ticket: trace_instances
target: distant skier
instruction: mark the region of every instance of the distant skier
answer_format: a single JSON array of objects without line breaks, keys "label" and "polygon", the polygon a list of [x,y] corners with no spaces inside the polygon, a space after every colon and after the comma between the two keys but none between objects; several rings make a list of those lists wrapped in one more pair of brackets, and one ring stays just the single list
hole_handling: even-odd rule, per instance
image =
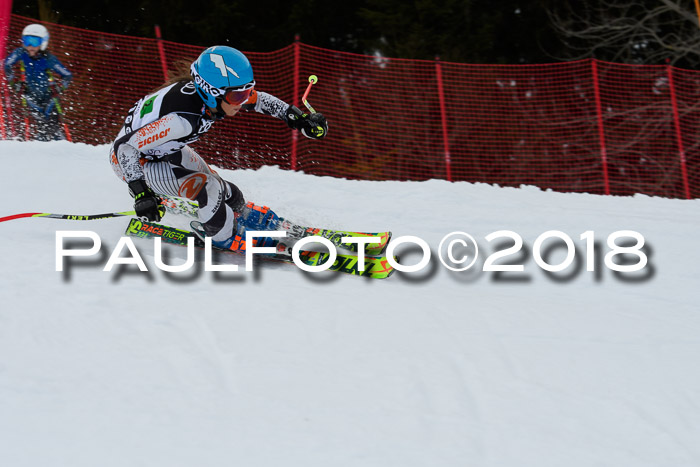
[{"label": "distant skier", "polygon": [[72,73],[52,54],[48,52],[49,32],[42,24],[30,24],[23,29],[22,36],[23,47],[16,48],[4,61],[4,70],[8,83],[12,89],[20,95],[23,105],[36,124],[36,134],[30,137],[37,140],[45,141],[65,139],[59,118],[59,112],[57,108],[58,97],[68,86],[72,79]]},{"label": "distant skier", "polygon": [[[280,218],[271,210],[250,204],[246,205],[243,194],[234,184],[223,179],[188,145],[207,132],[217,120],[236,115],[241,110],[252,110],[281,119],[291,128],[298,130],[306,137],[316,139],[325,137],[329,126],[321,113],[308,114],[270,94],[256,90],[252,67],[246,56],[236,49],[225,46],[214,46],[205,50],[191,65],[157,91],[142,98],[130,109],[124,124],[112,146],[111,163],[116,175],[128,183],[130,193],[134,197],[137,216],[158,222],[166,212],[156,193],[196,200],[199,206],[198,215],[202,230],[193,227],[196,233],[212,238],[214,247],[240,251],[245,250],[244,230],[274,230]],[[258,246],[266,245],[266,239],[258,239]]]}]

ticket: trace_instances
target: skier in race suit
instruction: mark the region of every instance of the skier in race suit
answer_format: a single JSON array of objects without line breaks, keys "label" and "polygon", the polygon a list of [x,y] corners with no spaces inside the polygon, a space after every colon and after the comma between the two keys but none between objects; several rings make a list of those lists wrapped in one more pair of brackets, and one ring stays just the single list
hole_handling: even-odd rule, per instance
[{"label": "skier in race suit", "polygon": [[[274,230],[280,218],[272,211],[246,202],[239,188],[216,173],[189,145],[208,132],[215,122],[227,116],[232,117],[241,110],[254,111],[280,119],[309,138],[318,139],[326,135],[328,127],[325,117],[319,113],[308,114],[270,94],[256,90],[252,67],[246,56],[236,49],[225,46],[215,46],[207,49],[190,65],[189,76],[182,76],[159,90],[142,98],[130,109],[123,126],[111,148],[111,164],[116,175],[127,183],[135,202],[134,206],[137,216],[158,222],[166,212],[156,193],[190,199],[199,202],[198,216],[203,231],[195,232],[211,238],[215,247],[241,251],[245,249],[244,230]],[[258,246],[265,245],[267,239],[258,239]]]},{"label": "skier in race suit", "polygon": [[65,139],[64,133],[61,127],[57,105],[58,97],[68,86],[72,79],[72,73],[59,61],[57,57],[47,50],[49,42],[49,32],[42,24],[30,24],[22,30],[22,42],[23,46],[16,49],[5,59],[3,68],[9,85],[23,100],[23,105],[31,116],[36,125],[36,132],[32,139],[45,141]]}]

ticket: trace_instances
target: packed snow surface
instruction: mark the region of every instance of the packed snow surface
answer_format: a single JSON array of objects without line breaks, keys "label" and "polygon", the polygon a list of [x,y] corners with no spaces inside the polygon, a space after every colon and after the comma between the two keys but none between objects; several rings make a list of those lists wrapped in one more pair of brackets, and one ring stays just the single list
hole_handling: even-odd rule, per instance
[{"label": "packed snow surface", "polygon": [[[0,465],[16,467],[231,466],[418,466],[700,466],[700,294],[698,241],[700,201],[555,193],[532,187],[510,188],[447,182],[365,182],[312,176],[269,167],[259,170],[219,171],[250,199],[300,223],[360,231],[392,230],[395,238],[411,235],[425,240],[433,254],[421,272],[398,273],[386,280],[370,280],[331,272],[306,274],[292,265],[262,262],[246,273],[242,256],[218,256],[218,264],[238,264],[239,272],[206,272],[199,256],[194,268],[182,273],[164,273],[155,267],[152,241],[133,240],[150,271],[141,273],[134,265],[102,270],[129,222],[127,217],[89,221],[28,218],[0,223]],[[0,217],[25,212],[92,214],[133,209],[126,185],[112,174],[106,148],[64,142],[34,143],[4,141],[0,143],[0,162],[4,168]],[[637,273],[613,273],[603,260],[609,235],[625,229],[641,233],[649,263]],[[552,229],[568,235],[577,249],[572,266],[547,275],[535,261],[536,238]],[[438,259],[440,240],[456,230],[471,234],[481,250],[477,263],[467,272],[451,272]],[[96,231],[103,244],[98,256],[67,259],[64,272],[56,272],[56,231]],[[514,244],[505,237],[488,242],[487,235],[505,229],[521,236],[524,248],[493,263],[524,264],[523,272],[483,272],[487,257]],[[541,249],[551,265],[566,260],[563,240],[548,239]],[[406,265],[419,263],[421,248],[407,243],[398,248]],[[592,230],[597,254],[588,272],[587,242],[579,237]],[[185,263],[186,249],[172,246],[166,250],[171,264]],[[187,225],[183,216],[166,216],[164,223]],[[456,260],[470,251],[455,248]]]}]

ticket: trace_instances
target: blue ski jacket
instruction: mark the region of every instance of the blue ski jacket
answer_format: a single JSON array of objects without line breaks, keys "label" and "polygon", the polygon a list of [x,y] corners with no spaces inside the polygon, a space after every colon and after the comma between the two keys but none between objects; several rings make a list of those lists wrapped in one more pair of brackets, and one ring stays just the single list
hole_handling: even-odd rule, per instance
[{"label": "blue ski jacket", "polygon": [[[32,58],[24,48],[20,47],[16,49],[4,60],[4,71],[8,82],[21,80],[20,62],[24,63],[24,77],[26,84],[24,92],[26,97],[38,105],[45,105],[53,97],[51,85],[59,85],[64,89],[69,85],[73,75],[53,54],[41,50]],[[56,76],[60,77],[60,82],[56,80]]]}]

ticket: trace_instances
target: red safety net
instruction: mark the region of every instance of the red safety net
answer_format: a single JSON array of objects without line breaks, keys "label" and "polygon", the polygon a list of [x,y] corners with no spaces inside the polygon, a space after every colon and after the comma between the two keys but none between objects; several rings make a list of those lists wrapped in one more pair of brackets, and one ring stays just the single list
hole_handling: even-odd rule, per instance
[{"label": "red safety net", "polygon": [[[700,99],[700,73],[668,66],[634,66],[589,60],[541,65],[480,65],[386,58],[333,51],[297,43],[270,53],[245,52],[254,67],[257,87],[299,107],[311,73],[320,77],[307,98],[313,107],[327,116],[330,125],[328,137],[320,141],[308,140],[281,122],[252,112],[221,121],[194,146],[208,161],[225,168],[257,168],[267,164],[318,175],[373,180],[413,180],[442,179],[496,184],[503,186],[533,185],[558,191],[622,195],[639,193],[676,198],[700,197],[700,115],[696,108]],[[51,34],[50,49],[74,74],[74,82],[62,99],[73,141],[91,144],[109,144],[120,129],[127,111],[137,100],[164,82],[164,66],[173,71],[178,60],[194,60],[205,47],[104,33],[45,23]],[[0,122],[7,138],[22,136],[21,106],[4,88],[3,117]],[[19,46],[22,27],[36,20],[12,15],[7,53]]]}]

